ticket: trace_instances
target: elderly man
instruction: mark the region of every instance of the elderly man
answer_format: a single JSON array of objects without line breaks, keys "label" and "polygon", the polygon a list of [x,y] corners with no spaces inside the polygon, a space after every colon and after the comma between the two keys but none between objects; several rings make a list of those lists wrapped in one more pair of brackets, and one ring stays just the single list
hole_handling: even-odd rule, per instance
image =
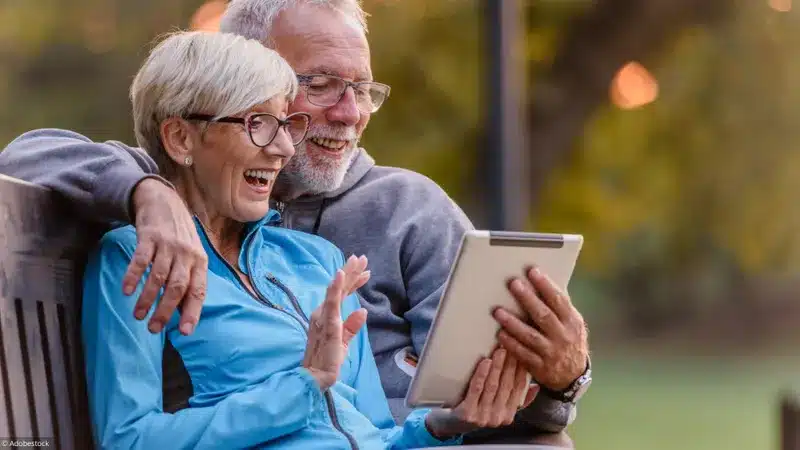
[{"label": "elderly man", "polygon": [[[232,0],[222,21],[221,30],[256,39],[279,52],[296,71],[302,89],[289,111],[306,111],[313,117],[307,140],[296,149],[296,155],[282,172],[275,193],[284,226],[316,234],[330,240],[348,254],[365,254],[369,259],[373,277],[361,291],[367,311],[370,339],[385,391],[398,422],[408,414],[403,402],[412,372],[402,362],[406,353],[420,354],[460,241],[472,224],[446,193],[427,177],[402,169],[378,166],[365,150],[356,145],[371,116],[389,95],[389,87],[372,79],[365,15],[357,0]],[[147,268],[151,273],[133,314],[142,319],[165,288],[149,327],[157,333],[180,305],[182,333],[190,334],[199,319],[204,293],[207,260],[187,209],[169,185],[157,173],[156,164],[142,151],[115,141],[96,143],[83,136],[63,130],[44,129],[29,132],[14,140],[0,155],[0,172],[50,187],[66,196],[88,217],[109,224],[117,220],[136,224],[138,246],[121,289],[130,294]],[[527,276],[510,283],[509,290],[531,315],[534,327],[499,309],[494,316],[503,328],[497,339],[525,365],[542,388],[533,404],[519,413],[514,428],[475,436],[465,442],[528,442],[533,434],[562,432],[574,418],[576,402],[591,380],[586,329],[583,319],[567,297],[544,276],[531,269]],[[168,377],[179,391],[192,388],[176,376]],[[177,402],[174,386],[165,388],[166,401]]]}]

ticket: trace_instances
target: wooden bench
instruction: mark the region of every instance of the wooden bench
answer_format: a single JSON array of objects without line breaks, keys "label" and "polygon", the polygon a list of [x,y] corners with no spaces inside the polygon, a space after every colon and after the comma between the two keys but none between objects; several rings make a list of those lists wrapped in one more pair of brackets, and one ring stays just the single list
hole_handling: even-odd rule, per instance
[{"label": "wooden bench", "polygon": [[49,441],[48,448],[84,450],[92,448],[79,329],[80,319],[80,278],[89,242],[95,242],[98,235],[75,219],[63,201],[47,189],[0,175],[0,403],[3,413],[0,417],[0,439],[45,439]]}]

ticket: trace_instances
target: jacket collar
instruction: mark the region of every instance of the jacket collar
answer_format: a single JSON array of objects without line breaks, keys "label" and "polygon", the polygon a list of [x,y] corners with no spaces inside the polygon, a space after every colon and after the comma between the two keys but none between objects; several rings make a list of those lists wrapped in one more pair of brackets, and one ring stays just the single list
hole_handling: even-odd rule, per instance
[{"label": "jacket collar", "polygon": [[[246,274],[248,270],[247,257],[247,249],[253,237],[258,235],[255,233],[264,226],[268,226],[278,224],[281,220],[279,212],[271,208],[264,217],[256,221],[245,223],[244,236],[238,258],[239,269]],[[207,253],[210,255],[215,255],[221,258],[218,251],[212,245],[202,223],[197,216],[193,216],[196,228]]]}]

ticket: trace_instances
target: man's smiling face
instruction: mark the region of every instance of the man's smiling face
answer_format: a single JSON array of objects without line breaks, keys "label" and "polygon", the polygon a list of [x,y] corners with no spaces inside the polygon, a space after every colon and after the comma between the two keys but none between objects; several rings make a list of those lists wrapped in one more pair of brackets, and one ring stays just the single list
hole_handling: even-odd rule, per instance
[{"label": "man's smiling face", "polygon": [[[290,107],[290,113],[300,111],[311,113],[312,119],[306,140],[298,146],[294,157],[281,173],[278,191],[284,197],[294,197],[304,194],[316,194],[335,190],[340,186],[350,163],[357,149],[358,142],[370,118],[370,114],[358,109],[355,89],[347,88],[339,101],[331,106],[318,106],[308,101],[307,90],[323,89],[324,78],[316,78],[302,86],[298,95]],[[356,22],[344,13],[330,8],[301,3],[282,12],[275,20],[272,31],[272,40],[278,53],[288,61],[298,75],[332,75],[350,81],[371,81],[370,53],[365,34]]]}]

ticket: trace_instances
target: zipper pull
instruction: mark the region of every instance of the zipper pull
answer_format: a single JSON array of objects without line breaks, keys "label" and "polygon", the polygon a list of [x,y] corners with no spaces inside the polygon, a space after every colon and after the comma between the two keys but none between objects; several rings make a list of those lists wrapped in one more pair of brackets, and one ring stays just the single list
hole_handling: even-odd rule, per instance
[{"label": "zipper pull", "polygon": [[[272,283],[276,285],[278,284],[278,281],[276,277],[271,273],[266,273],[266,278]],[[279,304],[273,302],[274,306],[275,305],[276,309],[283,311],[287,311]]]}]

